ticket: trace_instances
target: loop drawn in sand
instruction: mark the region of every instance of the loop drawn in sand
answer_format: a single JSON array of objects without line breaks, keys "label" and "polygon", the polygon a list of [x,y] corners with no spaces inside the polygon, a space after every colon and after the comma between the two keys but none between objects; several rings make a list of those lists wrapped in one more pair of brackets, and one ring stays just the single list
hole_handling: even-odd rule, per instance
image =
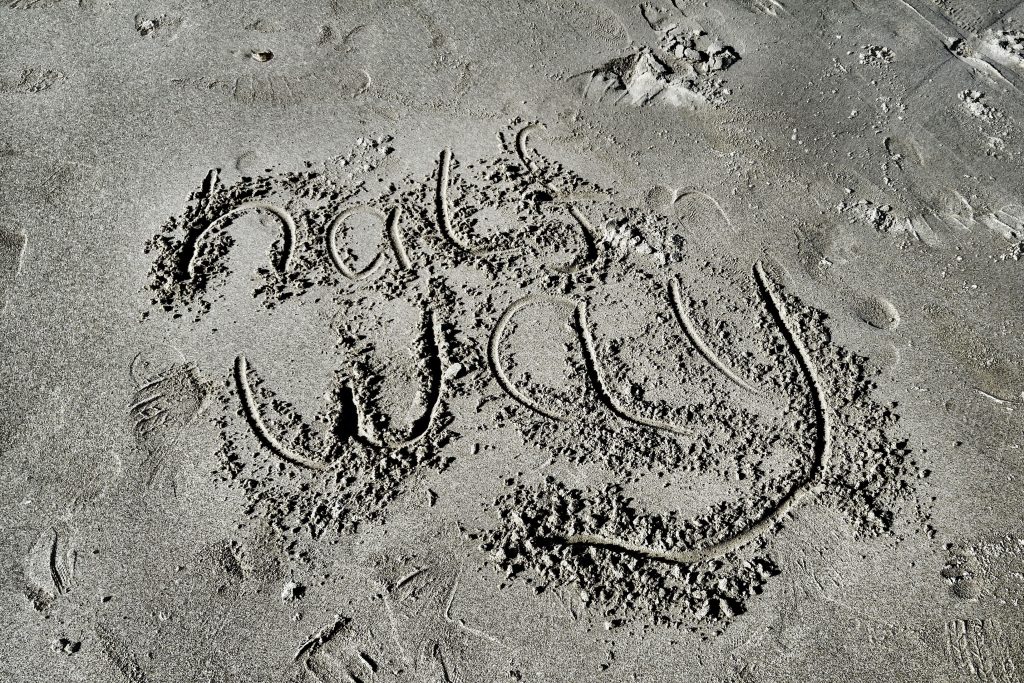
[{"label": "loop drawn in sand", "polygon": [[572,307],[573,303],[563,298],[544,295],[529,295],[512,303],[501,315],[492,331],[488,346],[488,353],[492,369],[499,384],[511,397],[524,406],[544,416],[557,421],[565,420],[566,414],[544,408],[516,387],[508,376],[500,357],[500,345],[503,340],[507,326],[516,314],[527,307],[544,303],[565,305]]},{"label": "loop drawn in sand", "polygon": [[545,408],[516,387],[508,376],[500,356],[500,345],[504,338],[507,327],[515,315],[527,307],[543,304],[554,304],[573,308],[576,330],[582,351],[587,377],[599,398],[612,413],[624,421],[680,435],[690,434],[692,430],[670,423],[646,418],[629,411],[610,391],[597,356],[593,339],[590,332],[585,303],[577,303],[567,298],[548,295],[529,295],[514,302],[503,313],[496,324],[489,339],[488,353],[492,369],[499,384],[512,398],[526,407],[544,416],[557,421],[565,420],[568,416],[564,413]]},{"label": "loop drawn in sand", "polygon": [[602,372],[600,362],[597,356],[596,346],[590,332],[586,304],[582,302],[577,305],[575,310],[577,326],[591,382],[598,394],[615,415],[623,420],[655,429],[681,435],[691,435],[693,430],[667,422],[646,418],[636,414],[625,408],[611,392]]},{"label": "loop drawn in sand", "polygon": [[452,230],[452,212],[448,193],[450,185],[450,171],[452,155],[450,150],[446,148],[440,154],[436,192],[436,206],[439,229],[444,237],[455,246],[473,256],[480,257],[490,255],[514,252],[522,250],[522,246],[503,248],[475,247],[457,238]]},{"label": "loop drawn in sand", "polygon": [[351,269],[337,247],[337,232],[347,219],[355,215],[366,214],[377,218],[383,223],[387,223],[386,230],[390,240],[394,240],[394,224],[397,218],[397,209],[388,217],[380,210],[367,205],[360,205],[344,209],[332,219],[329,224],[326,237],[329,255],[337,270],[348,279],[356,281],[364,279],[373,273],[382,263],[383,255],[380,249],[365,267],[359,270]]},{"label": "loop drawn in sand", "polygon": [[538,164],[529,154],[527,147],[529,136],[534,130],[544,130],[543,124],[533,123],[522,128],[516,136],[516,150],[522,162],[552,196],[552,203],[568,203],[568,211],[577,224],[582,234],[586,251],[584,255],[569,265],[552,267],[556,271],[568,274],[580,272],[596,263],[598,256],[598,235],[590,222],[573,202],[584,199],[597,199],[605,197],[598,193],[587,193],[586,195],[579,193],[564,194],[551,184],[542,179]]},{"label": "loop drawn in sand", "polygon": [[231,222],[234,218],[247,211],[266,211],[279,220],[282,227],[283,244],[281,257],[276,267],[278,271],[283,273],[288,271],[296,230],[296,225],[294,220],[288,212],[274,205],[264,202],[246,202],[232,209],[213,220],[191,237],[188,254],[186,269],[187,280],[195,277],[195,261],[198,251],[199,241],[207,234]]}]

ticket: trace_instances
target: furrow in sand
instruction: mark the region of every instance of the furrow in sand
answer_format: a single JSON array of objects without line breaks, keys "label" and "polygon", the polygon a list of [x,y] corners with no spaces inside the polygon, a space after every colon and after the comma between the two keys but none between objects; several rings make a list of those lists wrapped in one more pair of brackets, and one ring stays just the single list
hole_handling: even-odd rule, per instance
[{"label": "furrow in sand", "polygon": [[766,512],[762,517],[728,539],[699,548],[680,550],[663,550],[593,534],[583,534],[554,537],[548,540],[558,543],[604,548],[640,556],[653,560],[681,564],[692,564],[729,554],[757,539],[779,522],[795,506],[807,496],[820,490],[820,475],[828,465],[830,454],[830,423],[821,382],[806,347],[785,312],[783,305],[761,263],[756,262],[753,269],[753,274],[765,304],[797,358],[808,385],[810,403],[815,416],[816,435],[812,450],[811,465],[805,478],[794,486],[787,495]]},{"label": "furrow in sand", "polygon": [[572,303],[560,298],[543,295],[528,295],[512,303],[500,317],[492,331],[488,345],[488,355],[493,373],[499,384],[511,397],[524,406],[552,420],[561,421],[567,418],[565,414],[545,408],[517,388],[508,376],[500,357],[500,345],[503,340],[507,327],[513,317],[520,311],[530,306],[545,303],[554,303],[572,306]]},{"label": "furrow in sand", "polygon": [[402,211],[401,207],[395,207],[391,212],[388,219],[387,233],[392,245],[393,250],[398,261],[400,268],[406,270],[411,269],[411,262],[398,228],[400,221]]},{"label": "furrow in sand", "polygon": [[669,282],[670,303],[677,319],[681,326],[684,333],[690,342],[708,364],[715,368],[735,384],[746,391],[757,394],[758,390],[727,366],[704,341],[701,335],[683,309],[681,302],[678,280],[674,278]]},{"label": "furrow in sand", "polygon": [[365,205],[360,205],[344,209],[330,222],[326,237],[329,255],[337,270],[348,279],[355,281],[361,280],[373,274],[382,262],[383,254],[379,251],[370,261],[368,265],[358,271],[349,267],[339,250],[336,243],[337,231],[349,217],[361,213],[365,213],[380,219],[382,223],[387,223],[387,218],[384,213],[373,207]]},{"label": "furrow in sand", "polygon": [[578,333],[591,381],[596,392],[612,412],[622,420],[649,427],[655,429],[681,435],[691,435],[693,430],[667,422],[646,418],[636,414],[624,407],[611,392],[605,379],[596,350],[596,346],[590,332],[586,304],[581,302],[575,310]]},{"label": "furrow in sand", "polygon": [[280,261],[276,268],[283,273],[288,271],[296,232],[296,225],[294,220],[288,212],[272,204],[264,202],[246,202],[232,209],[213,220],[191,237],[186,269],[187,280],[195,277],[195,261],[198,250],[198,244],[201,239],[220,225],[247,211],[267,211],[278,219],[282,225],[283,251]]},{"label": "furrow in sand", "polygon": [[584,257],[569,265],[562,267],[553,267],[558,272],[569,274],[576,273],[585,270],[596,263],[598,255],[597,234],[590,222],[573,202],[579,199],[601,199],[602,195],[592,193],[586,196],[578,194],[566,195],[560,192],[549,183],[540,181],[537,163],[530,156],[527,147],[529,136],[534,130],[541,130],[545,127],[537,122],[523,127],[516,136],[516,148],[518,155],[525,166],[544,186],[551,194],[553,203],[568,204],[568,211],[579,227],[582,233],[586,250]]},{"label": "furrow in sand", "polygon": [[302,467],[317,470],[325,469],[328,465],[324,461],[311,458],[296,452],[282,444],[270,431],[263,419],[258,406],[254,398],[248,378],[248,362],[244,355],[238,355],[235,362],[235,377],[237,390],[245,418],[254,434],[270,451],[283,460]]},{"label": "furrow in sand", "polygon": [[379,438],[367,428],[365,416],[361,407],[362,403],[357,389],[353,383],[348,384],[354,399],[357,427],[357,433],[362,440],[373,446],[400,449],[415,445],[427,435],[433,423],[444,392],[445,374],[442,367],[442,355],[440,337],[433,313],[426,308],[422,315],[423,336],[426,347],[425,357],[430,389],[427,399],[427,410],[413,423],[408,437],[404,439]]},{"label": "furrow in sand", "polygon": [[527,144],[529,136],[534,130],[542,130],[544,126],[538,123],[533,123],[525,126],[519,131],[516,137],[516,147],[517,153],[523,163],[532,174],[536,175],[538,173],[536,163],[529,156],[527,148]]},{"label": "furrow in sand", "polygon": [[443,236],[455,246],[473,256],[479,257],[509,253],[522,250],[524,246],[494,249],[483,247],[474,248],[456,237],[452,229],[451,207],[448,192],[450,184],[450,171],[452,155],[450,149],[445,148],[442,152],[440,157],[436,190],[436,206],[439,228]]}]

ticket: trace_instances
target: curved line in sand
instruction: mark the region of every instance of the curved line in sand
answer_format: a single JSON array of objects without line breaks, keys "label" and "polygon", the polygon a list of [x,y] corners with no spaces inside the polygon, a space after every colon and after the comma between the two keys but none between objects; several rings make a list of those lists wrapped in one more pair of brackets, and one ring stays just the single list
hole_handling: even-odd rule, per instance
[{"label": "curved line in sand", "polygon": [[613,395],[609,389],[604,377],[596,351],[596,346],[590,333],[586,305],[582,301],[575,309],[577,326],[585,358],[590,371],[591,381],[599,395],[610,409],[621,419],[662,431],[667,431],[675,434],[686,435],[692,434],[692,430],[666,422],[645,418],[626,409]]},{"label": "curved line in sand", "polygon": [[[595,264],[598,257],[597,235],[589,221],[572,202],[584,199],[595,199],[604,197],[598,193],[574,193],[567,195],[561,193],[548,183],[543,183],[544,187],[552,194],[552,203],[569,204],[569,213],[577,223],[582,233],[586,249],[586,255],[574,263],[563,267],[551,266],[555,271],[568,274],[580,272]],[[530,158],[527,146],[529,135],[535,130],[545,130],[545,125],[538,123],[532,123],[523,127],[516,136],[516,147],[517,153],[523,163],[534,176],[539,176],[538,166],[535,161]]]},{"label": "curved line in sand", "polygon": [[342,255],[338,250],[336,242],[337,231],[344,222],[350,217],[361,213],[365,213],[378,218],[384,223],[388,222],[387,216],[378,209],[367,205],[360,205],[344,209],[334,217],[329,224],[326,237],[329,255],[336,268],[342,275],[351,280],[358,281],[370,276],[381,264],[383,255],[380,251],[372,258],[367,266],[360,270],[354,270],[349,267]]},{"label": "curved line in sand", "polygon": [[679,551],[658,550],[629,542],[588,534],[554,537],[555,541],[565,544],[595,546],[632,554],[659,561],[684,564],[692,564],[728,554],[755,540],[775,525],[795,506],[809,495],[820,492],[822,484],[816,480],[827,466],[831,455],[830,424],[821,383],[805,345],[790,322],[777,295],[760,262],[756,262],[752,271],[766,306],[778,324],[786,340],[793,349],[807,380],[817,425],[817,433],[813,450],[812,465],[806,478],[794,486],[788,494],[758,520],[733,537],[702,548]]},{"label": "curved line in sand", "polygon": [[530,409],[556,421],[563,421],[568,417],[565,413],[557,412],[542,406],[516,387],[509,377],[501,360],[499,351],[508,325],[516,314],[528,307],[544,303],[561,305],[573,308],[578,336],[589,381],[601,400],[615,416],[623,420],[655,429],[682,435],[692,434],[691,430],[669,423],[645,418],[629,411],[610,392],[597,356],[594,342],[589,329],[585,303],[575,303],[564,297],[533,294],[522,298],[512,303],[501,315],[490,336],[488,347],[488,355],[492,369],[499,384],[513,399]]},{"label": "curved line in sand", "polygon": [[440,231],[444,237],[461,249],[471,252],[470,248],[456,239],[450,229],[450,207],[447,193],[450,182],[449,173],[450,175],[451,151],[446,147],[441,153],[439,163],[436,193],[436,206]]},{"label": "curved line in sand", "polygon": [[288,212],[274,205],[264,202],[246,202],[228,211],[209,223],[192,238],[192,251],[187,264],[187,275],[189,280],[195,275],[194,268],[197,251],[196,246],[201,238],[220,224],[248,210],[263,210],[269,212],[281,222],[284,243],[283,254],[277,269],[281,272],[287,272],[295,239],[296,227],[295,221]]},{"label": "curved line in sand", "polygon": [[752,393],[759,394],[759,390],[742,378],[725,364],[704,341],[702,337],[682,308],[678,279],[673,277],[669,284],[669,292],[670,304],[685,335],[693,346],[705,360],[709,364],[720,372],[739,387]]},{"label": "curved line in sand", "polygon": [[564,266],[548,266],[557,272],[565,274],[574,274],[585,270],[595,264],[598,258],[598,251],[597,238],[594,230],[588,219],[574,205],[568,204],[568,210],[573,219],[577,222],[583,236],[586,252],[584,256],[571,263]]},{"label": "curved line in sand", "polygon": [[305,456],[290,449],[284,445],[272,434],[264,421],[253,395],[248,378],[248,362],[244,355],[236,356],[234,372],[237,390],[245,418],[249,424],[252,431],[263,444],[279,458],[296,465],[316,470],[322,470],[328,468],[328,463]]},{"label": "curved line in sand", "polygon": [[716,210],[725,222],[730,231],[734,233],[738,232],[731,220],[717,199],[708,193],[696,188],[683,188],[678,191],[675,198],[672,202],[673,206],[686,197],[692,195],[698,195],[703,197],[710,201]]},{"label": "curved line in sand", "polygon": [[547,127],[540,123],[532,123],[526,125],[517,133],[516,140],[516,147],[517,153],[521,160],[530,172],[535,175],[538,173],[536,163],[528,157],[527,144],[529,136],[534,130],[543,130]]},{"label": "curved line in sand", "polygon": [[535,294],[526,296],[514,302],[502,313],[492,331],[488,345],[488,355],[492,369],[499,384],[511,397],[524,406],[553,420],[560,421],[566,419],[567,415],[546,409],[515,387],[505,370],[500,358],[499,348],[507,327],[513,317],[520,311],[530,306],[545,303],[551,303],[571,306],[574,304],[562,298]]},{"label": "curved line in sand", "polygon": [[484,247],[475,248],[455,237],[451,229],[451,209],[448,194],[450,183],[450,168],[452,155],[450,149],[446,148],[441,153],[439,164],[436,192],[436,207],[438,218],[439,228],[443,236],[455,246],[473,256],[479,257],[498,254],[509,253],[522,250],[523,246],[495,249]]},{"label": "curved line in sand", "polygon": [[354,383],[349,383],[349,387],[352,392],[356,415],[357,431],[360,438],[371,445],[381,448],[401,449],[416,444],[427,435],[434,421],[444,389],[445,375],[441,368],[441,345],[433,313],[424,309],[423,320],[426,334],[429,340],[431,348],[427,355],[432,377],[433,389],[430,393],[426,412],[413,425],[407,439],[399,439],[379,438],[370,432],[366,427],[358,391]]},{"label": "curved line in sand", "polygon": [[388,218],[387,232],[400,267],[405,270],[411,269],[411,263],[398,227],[402,211],[401,206],[393,208]]}]

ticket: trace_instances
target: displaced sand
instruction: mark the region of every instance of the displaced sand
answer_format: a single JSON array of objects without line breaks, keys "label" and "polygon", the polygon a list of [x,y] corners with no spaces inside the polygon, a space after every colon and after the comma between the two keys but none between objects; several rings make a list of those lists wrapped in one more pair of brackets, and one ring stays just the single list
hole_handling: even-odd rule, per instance
[{"label": "displaced sand", "polygon": [[563,2],[465,6],[423,2],[294,6],[254,3],[115,6],[102,0],[53,0],[0,5],[0,99],[8,124],[0,135],[0,289],[2,546],[0,681],[165,681],[1018,681],[1024,674],[1024,492],[1021,487],[1024,177],[1020,175],[1024,17],[1014,4],[907,1],[818,5],[770,0],[652,4]]}]

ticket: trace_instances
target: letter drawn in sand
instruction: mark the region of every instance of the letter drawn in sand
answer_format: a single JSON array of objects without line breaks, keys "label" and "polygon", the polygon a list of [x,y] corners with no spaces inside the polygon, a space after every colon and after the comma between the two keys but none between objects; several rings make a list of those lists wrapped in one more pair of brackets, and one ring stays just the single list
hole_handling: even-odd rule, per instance
[{"label": "letter drawn in sand", "polygon": [[769,280],[760,262],[754,264],[753,273],[765,305],[797,358],[805,379],[814,416],[816,433],[806,476],[794,485],[786,495],[747,527],[726,539],[703,546],[684,549],[661,549],[648,547],[632,542],[589,534],[565,536],[560,539],[565,544],[594,546],[617,550],[661,561],[683,564],[692,564],[732,553],[760,537],[781,521],[790,510],[808,496],[820,490],[820,475],[827,466],[831,450],[830,439],[830,424],[824,397],[815,367],[805,346],[785,312],[774,283]]},{"label": "letter drawn in sand", "polygon": [[286,210],[265,202],[246,202],[232,209],[213,220],[200,230],[192,235],[187,247],[186,256],[186,272],[188,280],[195,276],[195,262],[198,251],[198,246],[202,238],[219,230],[228,225],[240,215],[248,211],[264,211],[269,213],[279,221],[282,229],[283,247],[282,253],[278,262],[275,266],[280,273],[288,272],[295,238],[296,226],[294,219]]}]

